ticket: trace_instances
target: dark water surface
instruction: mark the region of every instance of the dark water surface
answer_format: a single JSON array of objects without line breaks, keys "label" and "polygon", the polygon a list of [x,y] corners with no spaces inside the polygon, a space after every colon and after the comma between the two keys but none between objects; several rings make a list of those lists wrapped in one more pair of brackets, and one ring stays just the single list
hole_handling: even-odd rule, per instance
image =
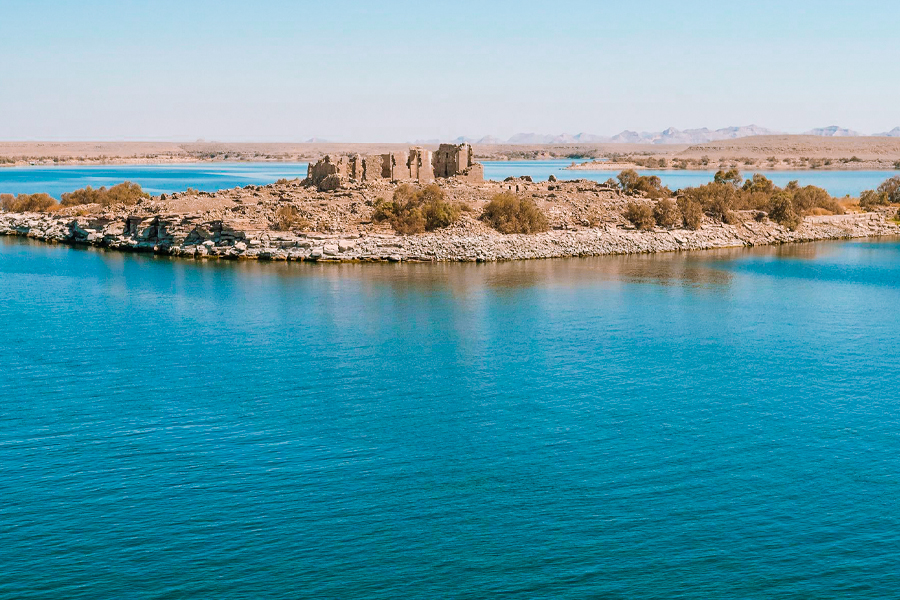
[{"label": "dark water surface", "polygon": [[[190,187],[204,191],[213,191],[238,186],[270,184],[282,178],[292,179],[306,177],[307,163],[271,163],[215,162],[168,165],[47,166],[10,167],[0,168],[0,193],[48,193],[57,199],[63,193],[88,186],[111,186],[126,180],[138,183],[153,195],[183,191]],[[781,187],[793,179],[804,185],[818,185],[836,197],[857,196],[865,189],[874,189],[882,182],[899,172],[881,171],[834,171],[809,170],[805,171],[761,171]],[[484,161],[485,178],[496,180],[527,175],[539,180],[546,180],[551,174],[560,179],[588,179],[601,182],[617,175],[617,171],[587,171],[565,170],[573,161],[569,159],[538,161]],[[714,171],[641,170],[642,174],[659,176],[664,184],[674,190],[690,186],[702,185],[713,180]],[[743,173],[748,176],[757,171],[750,170]]]},{"label": "dark water surface", "polygon": [[225,598],[570,597],[749,598],[896,597],[900,588],[900,241],[828,243],[703,253],[462,265],[346,265],[203,263],[0,240],[0,598]]}]

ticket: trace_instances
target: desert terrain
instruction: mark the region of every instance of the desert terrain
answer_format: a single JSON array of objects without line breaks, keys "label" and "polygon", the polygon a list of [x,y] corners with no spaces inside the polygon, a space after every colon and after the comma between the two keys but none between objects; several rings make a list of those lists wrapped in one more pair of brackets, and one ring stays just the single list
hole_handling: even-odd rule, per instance
[{"label": "desert terrain", "polygon": [[[571,159],[576,163],[589,163],[575,168],[590,170],[619,170],[625,168],[684,169],[716,169],[724,167],[776,170],[814,169],[851,170],[900,170],[900,137],[827,137],[800,135],[771,135],[750,137],[692,145],[607,143],[547,144],[474,144],[475,154],[480,160],[530,160]],[[315,161],[326,155],[341,155],[386,153],[408,148],[408,143],[369,143],[365,144],[316,142],[304,143],[136,142],[0,142],[0,166],[72,164],[124,164],[179,163],[210,161],[273,161],[302,162]],[[612,162],[614,166],[592,163],[594,159]],[[423,148],[434,150],[438,144],[422,144]]]}]

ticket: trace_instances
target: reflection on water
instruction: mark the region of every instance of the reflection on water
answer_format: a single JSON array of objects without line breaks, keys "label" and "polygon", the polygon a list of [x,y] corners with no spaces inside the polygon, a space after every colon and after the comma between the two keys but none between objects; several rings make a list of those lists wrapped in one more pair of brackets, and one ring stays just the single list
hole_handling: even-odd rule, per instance
[{"label": "reflection on water", "polygon": [[900,587],[900,480],[900,387],[894,374],[900,358],[900,241],[887,239],[698,252],[477,264],[306,264],[194,261],[0,239],[0,599],[43,595],[71,598],[170,597],[444,597],[536,596],[543,597],[830,597],[845,589],[854,597],[891,598]]}]

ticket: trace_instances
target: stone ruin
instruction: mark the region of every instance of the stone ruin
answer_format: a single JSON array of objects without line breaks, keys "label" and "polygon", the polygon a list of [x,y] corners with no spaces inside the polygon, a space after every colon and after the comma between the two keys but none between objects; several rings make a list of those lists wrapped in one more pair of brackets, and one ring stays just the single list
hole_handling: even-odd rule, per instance
[{"label": "stone ruin", "polygon": [[441,144],[436,152],[413,146],[409,151],[404,151],[382,154],[341,156],[336,159],[326,156],[314,164],[310,164],[306,181],[315,186],[321,191],[329,191],[338,189],[347,182],[369,182],[377,180],[431,182],[437,177],[443,178],[458,177],[470,183],[480,183],[484,180],[483,165],[474,161],[474,152],[470,144]]}]

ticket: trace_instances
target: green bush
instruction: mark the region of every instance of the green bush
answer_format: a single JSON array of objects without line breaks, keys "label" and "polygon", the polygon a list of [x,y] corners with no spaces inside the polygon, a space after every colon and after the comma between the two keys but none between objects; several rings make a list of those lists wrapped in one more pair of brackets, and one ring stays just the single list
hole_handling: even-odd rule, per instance
[{"label": "green bush", "polygon": [[676,202],[668,198],[659,200],[653,210],[653,217],[657,225],[669,229],[675,228],[681,224],[682,219]]},{"label": "green bush", "polygon": [[90,185],[85,188],[62,194],[61,201],[62,206],[72,206],[95,203],[104,206],[122,204],[130,206],[135,204],[142,199],[149,199],[150,195],[142,190],[139,184],[125,181],[110,188],[102,187],[93,190]]},{"label": "green bush", "polygon": [[549,223],[546,217],[531,199],[519,197],[511,192],[502,192],[495,195],[485,207],[481,220],[498,231],[505,234],[522,233],[526,234],[542,232],[549,230]]},{"label": "green bush", "polygon": [[442,189],[436,184],[431,184],[423,188],[418,189],[408,184],[402,184],[395,190],[391,201],[380,199],[376,204],[373,219],[377,222],[388,221],[396,232],[403,234],[414,234],[446,227],[456,221],[465,207],[458,203],[448,202]]},{"label": "green bush", "polygon": [[624,215],[626,219],[639,229],[646,230],[653,229],[656,223],[654,216],[653,208],[648,204],[640,202],[628,202]]},{"label": "green bush", "polygon": [[45,193],[38,193],[34,194],[21,194],[14,196],[11,194],[0,194],[0,209],[6,212],[50,212],[58,209],[59,205],[56,200]]}]

